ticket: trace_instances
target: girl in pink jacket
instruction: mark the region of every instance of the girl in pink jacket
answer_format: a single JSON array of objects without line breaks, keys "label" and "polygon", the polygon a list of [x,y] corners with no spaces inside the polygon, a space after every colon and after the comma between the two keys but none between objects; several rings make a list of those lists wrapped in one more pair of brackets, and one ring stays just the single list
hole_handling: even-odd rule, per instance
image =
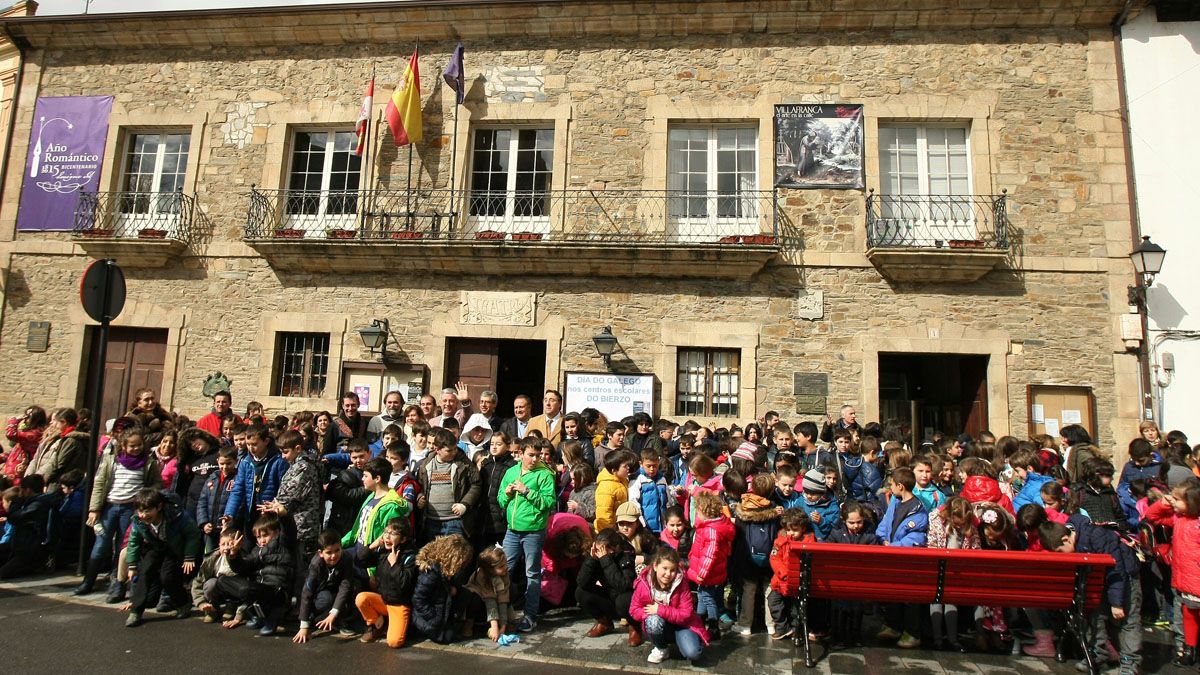
[{"label": "girl in pink jacket", "polygon": [[669,655],[669,643],[673,641],[684,658],[694,663],[699,659],[709,637],[702,620],[695,612],[693,599],[680,567],[680,558],[675,550],[665,546],[658,548],[648,568],[641,573],[635,583],[630,609],[631,618],[642,624],[644,634],[653,646],[647,661],[656,664],[660,663]]},{"label": "girl in pink jacket", "polygon": [[1183,618],[1185,647],[1174,663],[1180,666],[1193,666],[1197,660],[1197,645],[1200,640],[1200,483],[1189,480],[1176,486],[1171,494],[1154,503],[1146,513],[1146,519],[1156,525],[1172,526],[1171,546],[1168,559],[1172,574],[1171,585],[1180,595]]}]

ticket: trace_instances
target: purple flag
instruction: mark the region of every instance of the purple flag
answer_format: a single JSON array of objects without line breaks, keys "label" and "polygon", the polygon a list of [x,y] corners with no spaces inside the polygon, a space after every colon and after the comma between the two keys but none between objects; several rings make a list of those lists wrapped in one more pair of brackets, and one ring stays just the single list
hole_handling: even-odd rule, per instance
[{"label": "purple flag", "polygon": [[461,105],[465,99],[464,52],[464,48],[461,42],[457,44],[450,61],[443,72],[443,78],[448,85],[456,91],[456,104]]},{"label": "purple flag", "polygon": [[95,192],[98,186],[105,149],[112,95],[85,97],[45,97],[37,99],[29,142],[30,147],[22,189],[17,224],[17,230],[69,230],[73,227],[75,209],[81,192]]}]

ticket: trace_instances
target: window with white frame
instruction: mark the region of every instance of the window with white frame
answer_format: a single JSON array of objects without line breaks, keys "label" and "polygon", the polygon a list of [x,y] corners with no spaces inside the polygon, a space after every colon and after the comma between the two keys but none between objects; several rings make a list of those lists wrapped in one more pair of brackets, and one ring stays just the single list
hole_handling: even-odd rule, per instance
[{"label": "window with white frame", "polygon": [[157,131],[129,134],[121,181],[121,194],[117,204],[118,221],[121,228],[169,229],[176,221],[181,208],[190,142],[190,132]]},{"label": "window with white frame", "polygon": [[879,129],[880,169],[880,213],[884,221],[876,226],[890,228],[893,236],[899,233],[904,244],[929,246],[936,241],[952,238],[974,239],[976,232],[969,149],[969,130],[963,126],[915,125],[881,125]]},{"label": "window with white frame", "polygon": [[301,226],[319,235],[319,229],[342,229],[355,228],[361,175],[361,158],[355,154],[357,139],[352,130],[321,129],[296,131],[293,136],[292,151],[284,210],[286,219],[291,227]]},{"label": "window with white frame", "polygon": [[739,409],[739,372],[741,351],[736,349],[691,349],[679,348],[677,352],[677,375],[676,414],[682,416],[694,415],[715,417],[720,416],[737,417]]},{"label": "window with white frame", "polygon": [[505,232],[529,232],[545,234],[549,232],[554,156],[554,132],[553,128],[512,127],[508,128],[482,128],[474,130],[470,172],[469,220],[471,228],[477,231],[490,230]]},{"label": "window with white frame", "polygon": [[758,157],[757,128],[745,125],[731,126],[722,125],[688,126],[670,127],[668,135],[668,233],[679,239],[690,240],[712,240],[733,235],[758,234],[760,226],[760,201],[757,197],[758,181]]}]

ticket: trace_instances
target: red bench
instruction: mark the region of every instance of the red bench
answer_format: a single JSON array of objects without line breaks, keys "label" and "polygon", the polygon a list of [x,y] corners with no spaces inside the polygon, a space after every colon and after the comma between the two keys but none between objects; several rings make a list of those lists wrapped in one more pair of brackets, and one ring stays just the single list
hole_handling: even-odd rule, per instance
[{"label": "red bench", "polygon": [[[1066,554],[1058,553],[936,549],[809,543],[791,549],[789,576],[795,585],[787,590],[789,596],[796,598],[796,643],[803,646],[806,666],[816,665],[808,637],[808,600],[815,599],[923,604],[934,603],[971,606],[988,606],[1066,611],[1069,629],[1083,645],[1088,645],[1086,613],[1101,605],[1106,569],[1116,563],[1110,556],[1101,554]],[[1095,673],[1088,648],[1084,654]]]}]

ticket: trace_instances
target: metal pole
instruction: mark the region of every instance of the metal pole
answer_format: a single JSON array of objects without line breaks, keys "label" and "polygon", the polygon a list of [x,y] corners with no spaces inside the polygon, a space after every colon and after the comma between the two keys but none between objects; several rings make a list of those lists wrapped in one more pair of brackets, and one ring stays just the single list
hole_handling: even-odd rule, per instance
[{"label": "metal pole", "polygon": [[374,120],[374,96],[375,66],[373,62],[371,78],[369,86],[371,90],[371,107],[368,111],[368,117],[365,124],[364,135],[363,158],[360,167],[360,179],[365,176],[365,188],[360,182],[360,197],[358,207],[360,215],[360,238],[365,238],[368,221],[372,205],[368,202],[371,198],[370,186],[372,181],[371,158],[372,135],[371,130]]},{"label": "metal pole", "polygon": [[413,226],[412,197],[412,173],[413,151],[413,144],[411,139],[408,145],[408,165],[406,191],[406,219],[407,229],[412,230]]},{"label": "metal pole", "polygon": [[95,364],[96,373],[89,399],[89,405],[92,412],[91,437],[92,445],[87,448],[87,471],[81,523],[77,567],[76,573],[82,576],[86,564],[87,540],[86,534],[88,529],[86,514],[90,503],[98,457],[101,450],[100,443],[100,433],[103,416],[101,410],[105,376],[104,370],[107,353],[111,315],[111,299],[112,267],[116,261],[105,259],[105,267],[102,321],[99,327],[97,356]]},{"label": "metal pole", "polygon": [[454,119],[454,124],[452,138],[452,158],[450,180],[450,217],[451,219],[450,226],[452,232],[457,225],[457,214],[455,201],[456,163],[458,123],[459,105],[457,101],[457,88],[455,94]]}]

